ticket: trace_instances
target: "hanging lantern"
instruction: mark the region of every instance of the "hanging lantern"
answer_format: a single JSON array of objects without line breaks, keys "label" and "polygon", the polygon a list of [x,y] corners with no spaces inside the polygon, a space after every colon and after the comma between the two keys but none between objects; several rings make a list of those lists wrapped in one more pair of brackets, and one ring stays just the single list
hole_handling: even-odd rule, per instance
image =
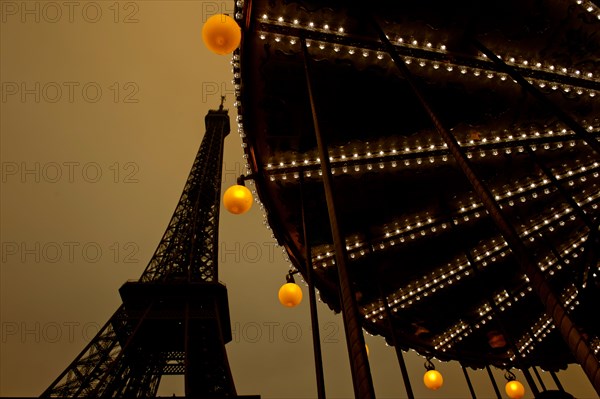
[{"label": "hanging lantern", "polygon": [[443,378],[440,372],[436,371],[429,357],[425,363],[425,367],[428,371],[425,373],[423,378],[424,384],[427,388],[432,390],[436,390],[442,387],[443,383]]},{"label": "hanging lantern", "polygon": [[365,344],[365,347],[367,356],[369,356],[369,349],[367,344]]},{"label": "hanging lantern", "polygon": [[237,214],[242,214],[246,212],[251,208],[252,204],[252,195],[249,189],[242,185],[233,185],[226,190],[224,194],[223,199],[224,206],[230,213]]},{"label": "hanging lantern", "polygon": [[296,284],[291,273],[286,276],[287,283],[281,286],[278,295],[279,300],[282,305],[288,307],[294,307],[300,304],[303,296],[301,288]]},{"label": "hanging lantern", "polygon": [[510,371],[505,372],[505,378],[508,380],[505,386],[505,390],[508,397],[512,399],[519,399],[523,397],[525,393],[525,389],[523,385],[518,381],[516,379],[515,375]]},{"label": "hanging lantern", "polygon": [[442,387],[443,383],[443,378],[441,374],[436,370],[428,370],[424,375],[424,383],[426,387],[432,390],[436,390]]},{"label": "hanging lantern", "polygon": [[241,39],[241,29],[234,19],[224,14],[216,14],[207,19],[202,29],[202,38],[207,48],[213,52],[220,55],[229,54],[239,46]]},{"label": "hanging lantern", "polygon": [[525,391],[524,386],[518,381],[514,380],[512,381],[508,381],[505,386],[505,390],[509,398],[514,399],[519,399],[523,397],[525,393]]}]

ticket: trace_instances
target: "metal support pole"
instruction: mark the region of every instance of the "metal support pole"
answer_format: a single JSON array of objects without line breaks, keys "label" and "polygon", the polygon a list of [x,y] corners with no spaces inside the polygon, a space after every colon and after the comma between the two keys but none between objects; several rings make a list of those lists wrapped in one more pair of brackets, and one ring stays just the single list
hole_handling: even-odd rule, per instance
[{"label": "metal support pole", "polygon": [[489,377],[492,384],[497,397],[497,399],[502,399],[502,397],[497,384],[494,377],[492,372],[489,366],[487,364],[485,367],[487,371]]},{"label": "metal support pole", "polygon": [[383,302],[386,314],[386,318],[388,322],[388,326],[392,340],[393,345],[396,353],[405,387],[407,394],[408,399],[414,399],[414,395],[412,389],[405,361],[403,355],[402,350],[399,345],[396,334],[393,324],[392,319],[392,313],[390,309],[389,304],[381,286],[381,283],[379,283],[380,294]]},{"label": "metal support pole", "polygon": [[524,368],[521,370],[534,396],[537,396],[540,392],[531,374],[528,369]]},{"label": "metal support pole", "polygon": [[543,381],[536,367],[534,365],[532,368],[540,386],[543,392],[547,390]]},{"label": "metal support pole", "polygon": [[313,122],[320,160],[324,188],[335,252],[335,257],[338,274],[340,293],[340,298],[351,371],[355,397],[359,399],[368,399],[375,398],[373,385],[359,313],[346,264],[347,255],[346,250],[346,244],[339,227],[337,211],[335,205],[333,191],[333,182],[328,151],[322,137],[318,121],[310,70],[308,51],[303,37],[301,41],[305,74]]},{"label": "metal support pole", "polygon": [[506,241],[524,273],[529,279],[533,291],[538,297],[545,308],[547,314],[553,319],[554,323],[576,359],[583,369],[596,391],[600,394],[600,363],[586,340],[581,334],[565,310],[558,297],[553,291],[514,228],[506,219],[499,206],[489,190],[476,175],[454,136],[447,131],[429,105],[412,75],[387,38],[384,32],[374,19],[373,25],[388,53],[405,79],[409,84],[423,107],[428,114],[438,132],[444,140],[458,165],[473,187],[475,192],[482,202],[493,221]]},{"label": "metal support pole", "polygon": [[476,395],[467,370],[465,366],[461,365],[463,373],[465,377],[469,390],[471,394],[472,399],[477,399]]},{"label": "metal support pole", "polygon": [[319,325],[314,284],[312,276],[313,274],[313,267],[311,259],[311,249],[308,237],[305,208],[305,202],[303,174],[300,175],[301,205],[301,212],[303,236],[305,248],[306,268],[306,281],[308,285],[311,322],[313,341],[313,346],[318,399],[325,399],[325,394],[324,375],[321,348]]},{"label": "metal support pole", "polygon": [[564,389],[558,377],[555,372],[551,371],[550,372],[550,373],[555,384],[559,390],[564,392]]}]

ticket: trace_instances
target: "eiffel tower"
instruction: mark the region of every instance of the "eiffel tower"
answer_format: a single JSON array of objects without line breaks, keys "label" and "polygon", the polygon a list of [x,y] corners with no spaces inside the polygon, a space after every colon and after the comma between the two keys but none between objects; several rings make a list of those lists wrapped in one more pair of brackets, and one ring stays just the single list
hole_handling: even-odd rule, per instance
[{"label": "eiffel tower", "polygon": [[[156,396],[161,377],[165,375],[185,375],[185,397],[194,399],[238,397],[228,362],[225,346],[232,338],[226,286],[218,282],[218,230],[224,138],[230,131],[229,115],[223,107],[223,96],[219,110],[210,110],[205,118],[206,131],[177,206],[158,247],[138,282],[126,282],[119,290],[123,303],[85,348],[40,397],[81,398],[147,398]],[[243,396],[249,398],[259,398],[259,396]]]}]

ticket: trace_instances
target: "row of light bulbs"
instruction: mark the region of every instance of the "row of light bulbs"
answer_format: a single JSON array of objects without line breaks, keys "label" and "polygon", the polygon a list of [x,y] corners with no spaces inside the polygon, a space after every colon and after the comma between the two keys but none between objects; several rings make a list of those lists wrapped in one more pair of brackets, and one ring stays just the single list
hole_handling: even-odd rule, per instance
[{"label": "row of light bulbs", "polygon": [[[456,259],[446,267],[432,271],[430,276],[425,276],[414,281],[390,294],[387,299],[390,303],[392,311],[397,312],[399,308],[405,308],[435,292],[438,288],[442,289],[446,283],[449,286],[463,278],[467,278],[471,273],[472,266],[467,258],[464,256]],[[493,263],[509,254],[510,251],[505,241],[498,237],[501,244],[495,245],[493,249],[485,251],[485,256],[478,255],[476,258],[483,269],[488,266],[488,262]],[[580,243],[585,241],[585,235],[581,233],[565,243],[564,247],[559,249],[565,257],[572,256],[577,258],[577,254],[573,251],[579,247]],[[540,270],[551,276],[555,274],[555,270],[559,270],[563,267],[553,258],[539,263]],[[374,320],[378,318],[382,319],[383,307],[374,308],[365,307],[365,317]],[[569,259],[564,259],[563,263],[569,263]],[[492,243],[496,243],[494,239]],[[568,214],[566,213],[563,218]]]},{"label": "row of light bulbs", "polygon": [[[340,157],[338,161],[333,157],[329,158],[334,160],[331,169],[332,174],[344,174],[359,173],[362,171],[382,170],[387,168],[396,169],[407,168],[421,165],[433,164],[437,162],[446,162],[453,157],[448,157],[447,150],[440,153],[432,153],[426,158],[422,157],[412,158],[405,157],[401,155],[396,155],[389,159],[382,158],[376,159],[370,158],[355,158],[353,164],[349,165],[345,157]],[[279,169],[268,173],[271,183],[278,180],[283,181],[288,180],[288,176],[295,180],[299,179],[302,173],[304,177],[311,178],[321,177],[323,173],[319,166],[320,158],[313,161],[306,160],[304,165],[309,165],[308,167],[300,166],[293,160],[288,168],[295,171],[280,172]],[[486,150],[482,149],[475,153],[470,151],[466,152],[466,157],[471,160],[475,155],[482,159],[489,155],[498,156],[503,154],[520,153],[525,153],[525,148],[521,146],[515,149],[508,147],[504,149],[495,148]],[[563,143],[559,142],[553,145],[547,143],[541,146],[544,150],[560,149],[564,147]],[[567,146],[575,147],[576,141],[570,141]],[[287,165],[280,163],[280,168],[285,168]],[[532,150],[538,150],[537,146],[533,145]],[[373,155],[366,155],[369,157]]]},{"label": "row of light bulbs", "polygon": [[[470,324],[460,321],[453,326],[448,328],[444,333],[434,339],[434,347],[436,350],[441,349],[443,352],[452,348],[458,342],[468,337],[475,329],[479,329],[480,327],[493,320],[492,307],[487,301],[475,309],[473,320]],[[496,306],[501,307],[500,312],[516,303],[526,296],[526,293],[533,289],[527,285],[527,280],[523,275],[523,283],[517,288],[513,292],[514,297],[512,298],[505,289],[493,295],[493,300]]]},{"label": "row of light bulbs", "polygon": [[[555,327],[551,318],[544,313],[522,337],[518,339],[516,343],[519,353],[524,357],[533,351],[536,344],[541,343],[552,331]],[[576,286],[571,284],[563,290],[560,296],[560,301],[562,305],[572,311],[580,303],[577,299],[579,292]],[[511,361],[516,357],[513,355]]]},{"label": "row of light bulbs", "polygon": [[[528,338],[532,336],[535,340],[537,337],[537,342],[541,342],[550,332],[554,327],[554,325],[548,326],[551,321],[550,317],[546,323],[545,319],[542,324],[536,323],[530,327],[525,335],[517,341],[518,352],[524,356],[531,352],[532,348],[534,345],[533,341]],[[576,299],[578,292],[577,288],[572,284],[564,288],[560,298],[560,303],[566,308],[572,311],[579,303]],[[577,240],[574,239],[573,246],[577,246]],[[583,241],[586,239],[582,236],[580,240]],[[500,310],[501,311],[505,310],[501,305]],[[510,359],[514,361],[514,354]],[[522,291],[520,297],[524,297],[523,293]],[[576,257],[575,252],[571,256]],[[527,290],[531,291],[530,285]],[[564,252],[565,256],[568,252]],[[508,304],[510,307],[510,302]]]},{"label": "row of light bulbs", "polygon": [[[551,232],[555,230],[555,225],[564,226],[568,215],[570,220],[576,220],[575,211],[567,207],[554,213],[551,219],[540,217],[537,222],[531,221],[530,227],[522,227],[519,233],[523,239],[528,238],[531,242],[535,241],[535,237],[533,233],[537,232],[541,229],[546,229]],[[349,258],[354,259],[358,256],[364,256],[372,251],[383,250],[387,246],[382,242],[367,249],[365,243],[355,242],[354,247],[347,245],[347,250],[351,250]],[[325,268],[329,266],[329,260],[332,267],[335,263],[332,251],[328,251],[323,254],[318,254],[313,262],[313,269],[320,267]],[[579,203],[580,206],[591,205],[592,210],[598,208],[597,200],[600,196],[600,192],[596,192],[596,194],[587,196],[588,197]],[[407,243],[409,236],[412,241],[420,235],[414,232],[409,235],[405,234],[400,236],[398,243]],[[475,261],[481,261],[483,266],[487,266],[487,261],[480,255],[475,255]],[[419,230],[421,236],[427,236],[427,225]],[[442,229],[446,229],[449,225],[443,222],[441,225]],[[389,241],[389,246],[394,246],[395,242],[393,239]],[[463,216],[464,223],[470,220],[468,216]],[[436,233],[437,227],[431,227],[432,233]],[[480,247],[474,249],[474,253],[478,254]],[[458,219],[454,218],[454,224],[458,225]],[[547,195],[550,191],[543,190]],[[480,214],[475,211],[475,215]],[[418,221],[417,225],[421,224]],[[492,258],[493,261],[497,260]]]},{"label": "row of light bulbs", "polygon": [[[343,26],[334,27],[326,23],[318,26],[312,21],[301,21],[295,18],[287,20],[282,16],[276,17],[271,17],[267,14],[262,14],[260,21],[267,24],[273,24],[298,28],[309,31],[314,31],[327,34],[333,33],[339,36],[347,36],[347,33]],[[591,80],[594,77],[592,72],[585,72],[575,69],[571,70],[567,67],[544,63],[538,61],[522,59],[518,61],[512,56],[505,54],[498,54],[498,57],[522,69],[533,69],[542,70],[553,73],[558,72],[565,75],[577,78],[584,77]],[[394,45],[420,49],[426,51],[430,51],[438,53],[447,53],[447,48],[446,44],[442,43],[435,45],[430,41],[424,40],[420,42],[415,38],[406,38],[399,35],[393,39],[387,36]],[[366,57],[374,50],[362,48],[349,48],[348,54],[361,54]],[[587,12],[595,12],[600,20],[600,13],[592,3],[588,1],[585,5]],[[300,40],[295,37],[285,37],[291,44],[295,44]],[[284,40],[284,36],[275,34],[275,41],[280,42]],[[379,59],[383,59],[383,53],[379,51],[374,51]],[[265,40],[268,32],[260,32],[260,38]],[[327,44],[320,41],[318,45],[320,49],[324,49]],[[334,44],[334,51],[340,52],[340,45]],[[479,58],[487,61],[485,54],[480,53]]]},{"label": "row of light bulbs", "polygon": [[[474,314],[477,315],[469,325],[461,320],[457,323],[449,328],[442,334],[433,339],[433,344],[435,349],[445,351],[451,348],[454,344],[470,335],[474,330],[485,324],[493,319],[492,308],[487,302],[477,308]],[[529,279],[523,275],[523,284],[520,289],[515,290],[514,298],[512,298],[505,289],[493,296],[493,301],[501,313],[511,306],[526,296],[526,292],[531,292],[532,288],[528,285]],[[529,338],[532,333],[534,338],[539,337],[538,343],[550,332],[545,330],[547,325],[541,327],[534,324],[529,330],[532,331],[518,341],[519,353],[525,354],[530,353],[531,348],[534,344],[534,340]],[[580,303],[576,299],[578,292],[576,286],[572,285],[563,290],[561,297],[561,303],[572,310]],[[511,355],[511,362],[515,358],[514,354]]]},{"label": "row of light bulbs", "polygon": [[[480,79],[492,79],[496,78],[503,82],[518,83],[506,73],[495,71],[493,64],[489,63],[489,69],[473,67],[447,61],[432,61],[426,58],[406,56],[402,59],[408,65],[412,64],[421,67],[429,67],[435,70],[445,71],[465,75],[469,74]],[[306,42],[306,46],[328,51],[333,50],[336,59],[342,56],[358,57],[364,59],[376,58],[376,62],[388,63],[386,52],[328,42],[313,40]],[[588,94],[591,98],[599,94],[597,90],[547,79],[526,77],[528,82],[542,89],[550,89],[554,91],[561,91],[568,94],[574,93],[578,95]],[[537,62],[531,64],[536,67],[529,67],[530,61],[524,60],[518,65],[518,69],[536,70],[544,70],[551,73],[579,79],[593,81],[593,73],[589,72],[583,73],[579,70],[570,71],[564,67],[557,67],[550,65],[544,69],[541,63]],[[293,46],[300,42],[299,38],[292,36],[285,36],[260,32],[259,37],[263,40],[271,39],[278,43],[288,43]],[[421,48],[414,39],[411,43],[415,47]],[[401,37],[397,43],[404,43]],[[514,58],[508,56],[509,60]],[[424,48],[427,49],[427,43]]]},{"label": "row of light bulbs", "polygon": [[590,345],[594,354],[598,355],[600,352],[600,337],[596,336],[597,337],[592,337],[592,339],[590,339]]},{"label": "row of light bulbs", "polygon": [[[411,166],[411,160],[417,164],[428,163],[433,163],[440,159],[444,161],[448,161],[448,150],[445,142],[425,145],[405,146],[399,149],[393,147],[389,150],[379,149],[379,151],[357,151],[355,147],[350,152],[343,146],[336,148],[337,155],[329,155],[333,175],[337,172],[348,173],[352,171],[360,171],[362,166],[362,170],[381,169],[388,165],[395,168],[399,165]],[[459,144],[465,151],[468,158],[473,158],[473,154],[477,154],[482,158],[487,155],[498,156],[505,153],[523,153],[528,145],[534,151],[541,149],[547,150],[574,147],[578,144],[573,134],[565,129],[556,132],[550,128],[543,136],[537,129],[529,134],[523,132],[516,137],[509,133],[504,137],[496,136],[494,140],[488,140],[484,137],[476,142],[472,139]],[[293,178],[298,178],[303,171],[305,176],[309,177],[319,169],[320,163],[320,158],[305,157],[301,159],[294,159],[287,162],[283,160],[277,163],[267,163],[266,168],[272,182],[277,178],[287,180],[287,174],[293,174]],[[587,130],[591,132],[591,138],[600,137],[600,130],[596,127],[590,125]],[[553,143],[544,142],[543,138],[552,138]]]},{"label": "row of light bulbs", "polygon": [[[433,234],[449,227],[446,221],[438,221],[429,217],[423,221],[417,219],[413,224],[407,223],[404,228],[387,231],[384,238],[377,240],[372,244],[356,241],[346,247],[349,252],[349,256],[353,259],[364,255],[372,250],[382,249],[400,243],[406,242],[409,238],[413,240],[419,235],[424,236],[430,229]],[[555,191],[553,184],[544,176],[535,181],[528,180],[524,183],[518,183],[511,188],[506,189],[503,193],[495,194],[495,199],[513,206],[518,197],[520,202],[526,195],[530,195],[534,200],[542,193],[547,195]],[[466,222],[477,218],[486,213],[483,203],[474,201],[468,206],[463,206],[454,212],[455,225],[460,220]],[[559,181],[566,177],[573,181],[577,178],[587,180],[587,175],[591,175],[597,178],[599,173],[600,164],[595,161],[578,167],[576,173],[557,174]],[[334,254],[328,249],[326,252],[313,255],[313,264],[327,267],[329,259],[333,258]],[[580,206],[593,202],[599,193],[589,195],[584,199],[576,199]],[[527,234],[533,227],[525,228],[523,232]],[[592,208],[596,209],[597,205],[592,203]]]},{"label": "row of light bulbs", "polygon": [[[493,309],[487,302],[478,307],[474,312],[475,316],[469,325],[460,319],[455,325],[450,327],[442,334],[434,338],[433,343],[435,349],[445,351],[453,347],[454,344],[470,335],[474,330],[492,320],[495,315],[491,313]],[[506,290],[502,290],[493,296],[493,301],[499,312],[503,312],[521,299],[525,297],[527,293],[532,291],[528,278],[523,274],[523,283],[520,288],[515,289],[512,297]],[[534,340],[528,338],[532,335],[535,339],[539,337],[538,342],[542,342],[542,338],[549,334],[547,323],[540,327],[537,322],[528,329],[530,331],[522,338],[517,341],[517,346],[520,354],[530,353]],[[577,288],[572,284],[566,287],[561,295],[561,303],[567,308],[574,310],[579,303],[576,299],[578,292]],[[510,360],[514,360],[514,353]],[[578,240],[575,240],[574,246]]]},{"label": "row of light bulbs", "polygon": [[595,14],[598,20],[600,20],[600,11],[599,9],[593,2],[589,1],[580,0],[576,0],[575,2],[576,4],[581,6],[583,9],[589,13],[591,13]]}]

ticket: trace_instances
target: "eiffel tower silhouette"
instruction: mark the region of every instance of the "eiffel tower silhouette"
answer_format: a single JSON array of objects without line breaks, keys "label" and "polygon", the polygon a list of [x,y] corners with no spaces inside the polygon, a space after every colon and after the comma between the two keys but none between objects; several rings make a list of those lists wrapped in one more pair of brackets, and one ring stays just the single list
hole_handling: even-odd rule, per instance
[{"label": "eiffel tower silhouette", "polygon": [[224,139],[230,131],[229,115],[223,106],[223,96],[219,110],[210,110],[205,118],[206,131],[177,206],[159,245],[140,279],[135,282],[126,282],[119,290],[123,303],[85,348],[40,397],[78,398],[82,397],[139,398],[155,397],[162,375],[184,375],[186,398],[212,398],[235,397],[258,398],[260,396],[237,396],[224,345],[232,339],[226,287],[218,281],[218,228]]}]

